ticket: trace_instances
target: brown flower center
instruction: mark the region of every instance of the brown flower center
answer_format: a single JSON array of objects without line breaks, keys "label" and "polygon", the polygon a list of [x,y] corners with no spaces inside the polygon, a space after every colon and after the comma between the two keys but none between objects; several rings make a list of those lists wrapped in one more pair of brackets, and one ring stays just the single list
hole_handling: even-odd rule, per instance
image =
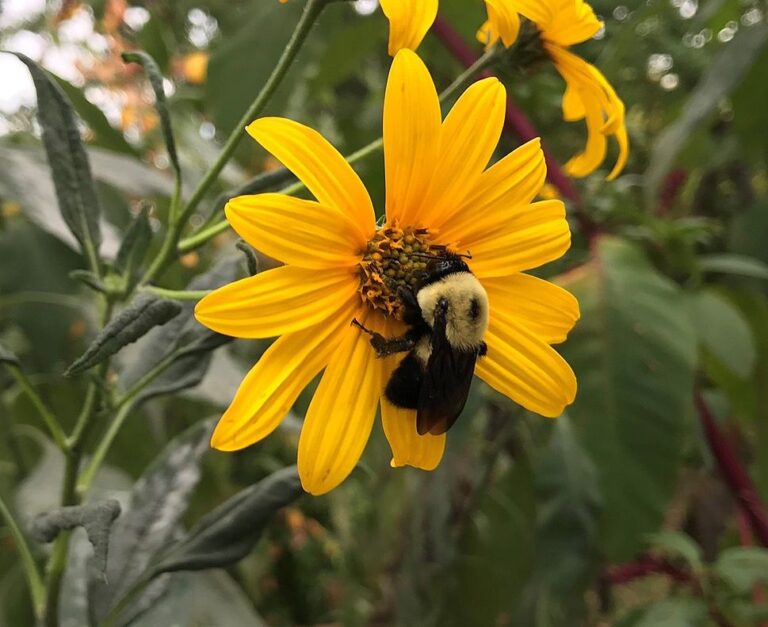
[{"label": "brown flower center", "polygon": [[359,266],[360,274],[360,286],[358,290],[364,303],[388,316],[393,316],[402,320],[403,307],[397,292],[400,287],[414,288],[422,277],[430,257],[445,252],[447,247],[430,242],[430,230],[423,228],[405,227],[401,228],[396,225],[386,225],[379,229],[367,244],[365,252]]}]

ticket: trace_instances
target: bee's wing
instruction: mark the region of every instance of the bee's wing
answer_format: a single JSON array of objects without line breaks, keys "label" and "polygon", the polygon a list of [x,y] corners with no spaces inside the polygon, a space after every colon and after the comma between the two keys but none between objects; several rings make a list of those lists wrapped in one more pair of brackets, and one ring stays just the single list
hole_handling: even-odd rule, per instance
[{"label": "bee's wing", "polygon": [[454,423],[463,410],[468,396],[477,357],[476,352],[459,351],[450,345],[446,336],[446,319],[444,307],[435,307],[435,317],[431,339],[431,352],[420,388],[417,411],[417,430],[420,435],[428,433],[438,435],[447,431]]}]

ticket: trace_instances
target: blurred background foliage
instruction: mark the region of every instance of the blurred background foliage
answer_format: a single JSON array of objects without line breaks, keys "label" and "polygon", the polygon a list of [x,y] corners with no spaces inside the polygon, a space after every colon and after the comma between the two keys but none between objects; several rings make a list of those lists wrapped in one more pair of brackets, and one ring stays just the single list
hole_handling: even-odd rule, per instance
[{"label": "blurred background foliage", "polygon": [[[765,4],[756,0],[657,0],[614,2],[593,1],[606,31],[579,51],[604,72],[626,104],[632,158],[616,182],[605,182],[606,169],[576,183],[581,201],[568,203],[575,243],[566,258],[543,270],[579,296],[583,317],[562,349],[579,378],[579,396],[567,415],[552,421],[527,413],[478,383],[437,471],[389,470],[389,449],[378,425],[360,466],[341,487],[323,498],[302,497],[273,518],[253,551],[227,569],[173,573],[153,598],[145,597],[133,625],[491,625],[743,626],[768,624],[768,555],[749,504],[768,497],[768,34]],[[123,50],[145,49],[163,73],[187,194],[218,155],[218,142],[226,137],[270,74],[304,4],[263,0],[116,0],[29,2],[5,1],[0,4],[0,48],[23,52],[52,72],[79,114],[104,214],[102,254],[113,257],[126,228],[145,205],[155,233],[165,224],[173,180],[151,91],[140,67],[120,60]],[[191,361],[164,382],[128,419],[95,483],[95,493],[116,497],[150,530],[137,502],[169,510],[147,535],[116,534],[114,550],[147,564],[167,542],[231,496],[294,461],[297,435],[310,394],[306,391],[277,434],[245,451],[228,455],[209,450],[197,430],[180,444],[172,438],[222,413],[244,374],[267,344],[239,340]],[[84,267],[73,238],[60,218],[23,65],[3,54],[6,77],[22,75],[21,88],[0,98],[0,342],[17,354],[30,378],[69,428],[80,407],[88,377],[62,378],[62,371],[83,352],[99,327],[94,295],[70,274]],[[386,23],[374,1],[334,4],[323,15],[267,112],[300,120],[318,129],[346,154],[378,137],[387,70]],[[0,372],[0,489],[24,521],[57,505],[62,464],[30,402],[5,372]],[[524,74],[496,69],[560,163],[583,147],[584,128],[561,121],[562,81],[551,66]],[[12,535],[0,525],[0,624],[16,627],[34,622]],[[244,265],[230,231],[187,253],[162,278],[162,286],[179,289],[217,263],[244,277]],[[196,228],[222,217],[217,196],[278,165],[248,139],[190,223]],[[62,624],[86,625],[84,566],[89,549],[77,534],[62,601]],[[116,356],[113,377],[121,386],[140,375],[161,329]],[[441,13],[471,43],[484,10],[481,2],[441,0]],[[447,86],[463,68],[429,35],[420,50],[440,87]],[[383,162],[379,153],[356,165],[380,209],[383,205]],[[728,474],[728,463],[746,470],[759,495],[745,494]],[[507,151],[520,142],[506,134],[499,148]],[[122,585],[114,570],[106,587]]]}]

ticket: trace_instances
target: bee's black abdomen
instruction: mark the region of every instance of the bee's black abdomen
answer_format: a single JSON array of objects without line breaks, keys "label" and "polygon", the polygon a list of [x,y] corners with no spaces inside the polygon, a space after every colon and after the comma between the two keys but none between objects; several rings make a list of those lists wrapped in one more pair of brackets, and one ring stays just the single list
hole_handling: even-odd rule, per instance
[{"label": "bee's black abdomen", "polygon": [[413,353],[409,353],[395,370],[390,378],[385,390],[385,394],[388,400],[396,406],[408,409],[417,409],[422,379],[422,367]]}]

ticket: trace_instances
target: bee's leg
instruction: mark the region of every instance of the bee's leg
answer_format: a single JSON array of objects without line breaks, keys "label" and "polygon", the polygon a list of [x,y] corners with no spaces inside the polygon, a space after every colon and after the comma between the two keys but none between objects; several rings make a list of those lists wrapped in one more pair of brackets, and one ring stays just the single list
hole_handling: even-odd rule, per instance
[{"label": "bee's leg", "polygon": [[408,335],[391,338],[386,338],[380,334],[367,328],[354,318],[351,324],[371,336],[370,343],[376,352],[378,357],[385,357],[396,353],[405,352],[412,350],[415,344],[414,340]]}]

